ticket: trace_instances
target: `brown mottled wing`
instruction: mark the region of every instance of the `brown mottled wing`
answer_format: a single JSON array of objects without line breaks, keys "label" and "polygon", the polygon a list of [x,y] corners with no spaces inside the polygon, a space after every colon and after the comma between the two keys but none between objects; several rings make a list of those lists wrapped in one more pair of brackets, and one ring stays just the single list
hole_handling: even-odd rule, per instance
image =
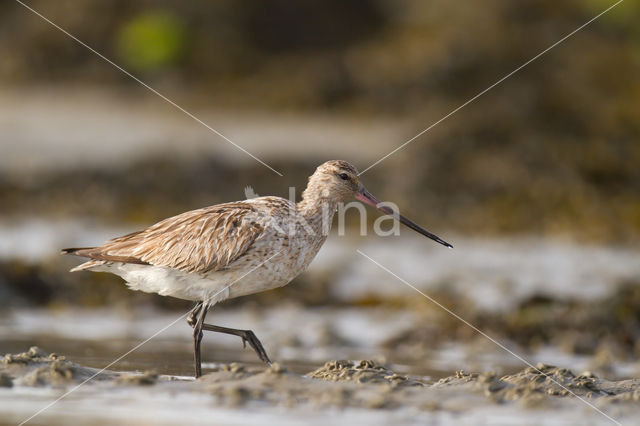
[{"label": "brown mottled wing", "polygon": [[257,213],[252,205],[245,202],[223,204],[187,212],[164,220],[144,230],[116,238],[93,250],[91,258],[108,261],[123,261],[130,263],[144,263],[159,266],[165,266],[188,272],[204,272],[220,270],[244,254],[263,230],[262,226],[254,220]]}]

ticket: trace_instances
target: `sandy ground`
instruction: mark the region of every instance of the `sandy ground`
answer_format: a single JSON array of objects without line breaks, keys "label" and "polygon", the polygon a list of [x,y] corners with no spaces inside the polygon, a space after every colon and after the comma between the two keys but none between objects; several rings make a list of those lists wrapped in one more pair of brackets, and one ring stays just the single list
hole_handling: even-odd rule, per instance
[{"label": "sandy ground", "polygon": [[197,380],[184,377],[159,375],[153,372],[129,373],[96,370],[68,361],[63,355],[49,354],[33,346],[28,352],[5,355],[0,365],[0,409],[3,423],[10,424],[25,420],[59,398],[63,398],[30,420],[31,424],[66,424],[70,421],[95,424],[133,423],[163,424],[182,423],[197,424],[214,422],[220,424],[252,423],[269,424],[291,424],[302,421],[312,424],[321,424],[332,418],[352,424],[427,423],[436,424],[484,423],[537,424],[543,417],[550,424],[614,424],[610,416],[625,424],[636,424],[640,415],[640,379],[611,382],[589,374],[577,375],[569,370],[542,364],[500,377],[494,373],[466,373],[461,371],[435,382],[422,378],[399,374],[373,361],[330,361],[320,368],[302,375],[293,373],[280,366],[249,368],[237,363],[219,365],[211,372]]}]

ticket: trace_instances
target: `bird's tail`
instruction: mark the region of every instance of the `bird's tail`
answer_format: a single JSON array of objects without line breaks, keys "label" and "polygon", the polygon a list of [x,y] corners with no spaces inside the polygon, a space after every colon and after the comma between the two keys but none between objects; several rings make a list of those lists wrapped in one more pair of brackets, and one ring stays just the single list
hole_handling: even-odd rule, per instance
[{"label": "bird's tail", "polygon": [[[66,248],[61,250],[61,254],[66,255],[74,255],[83,257],[87,257],[91,258],[91,252],[95,250],[95,247],[86,247],[82,248]],[[102,261],[91,260],[86,262],[71,269],[70,272],[74,272],[89,269],[93,267],[105,263]]]},{"label": "bird's tail", "polygon": [[83,257],[93,258],[95,256],[97,247],[85,247],[81,248],[66,248],[61,250],[61,254],[66,255],[73,255]]}]

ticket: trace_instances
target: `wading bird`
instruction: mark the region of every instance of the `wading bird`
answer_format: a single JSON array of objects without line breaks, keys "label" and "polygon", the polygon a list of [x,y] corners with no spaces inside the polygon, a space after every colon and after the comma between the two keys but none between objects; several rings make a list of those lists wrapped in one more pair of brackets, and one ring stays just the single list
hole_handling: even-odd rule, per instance
[{"label": "wading bird", "polygon": [[200,345],[204,330],[235,335],[251,346],[263,362],[271,363],[261,343],[252,331],[227,328],[204,323],[208,309],[220,301],[284,286],[306,269],[326,239],[331,222],[339,203],[354,198],[390,214],[406,226],[435,241],[450,248],[450,244],[384,205],[365,189],[354,166],[344,161],[334,160],[320,165],[309,179],[301,201],[297,203],[280,197],[268,196],[221,204],[186,212],[159,222],[143,230],[110,240],[98,247],[65,249],[61,252],[91,259],[72,269],[71,272],[86,270],[113,273],[123,278],[131,289],[194,301],[196,305],[186,320],[193,328],[195,368],[195,377],[201,376]]}]

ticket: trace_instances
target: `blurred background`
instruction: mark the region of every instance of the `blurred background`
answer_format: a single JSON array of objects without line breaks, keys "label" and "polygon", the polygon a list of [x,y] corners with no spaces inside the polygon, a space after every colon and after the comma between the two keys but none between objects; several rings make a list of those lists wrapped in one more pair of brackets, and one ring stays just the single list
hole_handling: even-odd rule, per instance
[{"label": "blurred background", "polygon": [[[189,209],[244,198],[244,186],[251,185],[258,194],[287,196],[289,185],[301,190],[317,165],[329,159],[344,159],[364,169],[611,5],[608,0],[451,2],[445,0],[269,1],[28,1],[29,5],[282,173],[282,178],[181,112],[19,4],[0,3],[0,319],[0,353],[24,350],[33,343],[92,366],[102,366],[188,309],[190,303],[129,291],[116,276],[66,272],[80,260],[58,256],[61,247],[92,245]],[[379,198],[396,202],[406,214],[456,246],[452,252],[403,230],[401,237],[358,236],[357,214],[348,215],[351,228],[345,237],[332,236],[308,272],[283,289],[232,301],[215,308],[209,319],[221,325],[254,329],[274,358],[288,365],[315,365],[336,357],[379,357],[412,372],[442,376],[458,369],[491,369],[506,373],[521,364],[355,252],[358,248],[490,334],[535,360],[592,370],[612,378],[640,375],[640,272],[640,5],[628,0],[363,175],[367,188]],[[119,369],[150,367],[187,374],[191,371],[190,329],[181,323],[118,364]],[[216,360],[256,361],[233,337],[205,338]],[[291,322],[305,326],[291,331]]]}]

